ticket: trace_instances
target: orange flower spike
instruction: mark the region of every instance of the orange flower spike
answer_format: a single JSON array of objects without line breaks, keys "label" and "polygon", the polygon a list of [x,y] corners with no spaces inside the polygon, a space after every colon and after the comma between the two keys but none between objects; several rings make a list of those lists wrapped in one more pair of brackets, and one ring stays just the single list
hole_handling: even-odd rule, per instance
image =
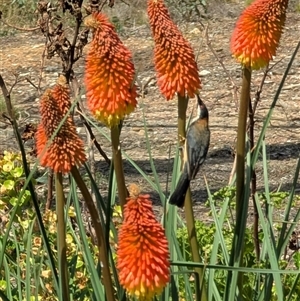
[{"label": "orange flower spike", "polygon": [[198,73],[198,69],[193,51],[189,43],[186,41],[177,27],[171,19],[163,0],[148,0],[148,15],[155,43],[155,49],[154,62],[157,73],[158,85],[162,94],[169,100],[174,97],[174,94],[177,93],[181,96],[185,96],[186,93],[191,98],[195,97],[195,93],[202,87]]},{"label": "orange flower spike", "polygon": [[60,123],[71,106],[69,95],[69,90],[67,84],[63,85],[57,84],[52,90],[48,89],[43,95],[40,102],[40,110],[42,119],[37,131],[36,136],[37,154],[39,158],[41,165],[45,167],[50,167],[55,172],[68,173],[73,166],[82,164],[86,159],[83,142],[77,135],[74,123],[71,117],[69,116],[49,145],[48,142],[57,129]]},{"label": "orange flower spike", "polygon": [[136,87],[134,84],[134,79],[135,73],[132,61],[131,54],[121,41],[117,35],[112,24],[111,25],[105,15],[101,13],[95,13],[86,19],[85,24],[95,30],[92,43],[86,59],[85,76],[86,93],[88,106],[93,115],[100,121],[111,127],[117,125],[129,114],[134,110],[137,104],[136,98],[137,96]]},{"label": "orange flower spike", "polygon": [[170,271],[168,243],[161,224],[156,221],[149,195],[140,195],[139,190],[135,184],[130,187],[130,196],[125,206],[123,223],[119,231],[119,242],[117,254],[117,267],[119,271],[119,277],[121,285],[125,288],[130,296],[136,297],[140,300],[148,301],[153,300],[153,297],[160,294],[169,281]]},{"label": "orange flower spike", "polygon": [[265,67],[276,53],[276,52],[286,19],[286,11],[288,4],[288,0],[257,0],[244,10],[237,22],[234,29],[231,40],[231,51],[238,61],[242,63],[244,66],[249,67],[255,70]]}]

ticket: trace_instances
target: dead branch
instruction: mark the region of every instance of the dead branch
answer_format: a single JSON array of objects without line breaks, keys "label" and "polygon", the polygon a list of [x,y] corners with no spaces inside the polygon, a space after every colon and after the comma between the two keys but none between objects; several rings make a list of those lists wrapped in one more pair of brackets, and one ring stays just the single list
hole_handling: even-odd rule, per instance
[{"label": "dead branch", "polygon": [[3,95],[3,96],[5,100],[7,110],[10,120],[14,119],[13,118],[13,108],[11,103],[10,94],[10,93],[7,88],[1,74],[0,75],[0,85]]},{"label": "dead branch", "polygon": [[85,119],[81,108],[79,104],[77,106],[77,110],[79,113],[80,118],[88,132],[91,140],[99,152],[100,154],[104,159],[109,166],[111,164],[111,160],[108,158],[106,154],[101,147],[101,146],[94,135],[90,125],[86,119]]},{"label": "dead branch", "polygon": [[[87,133],[90,140],[95,146],[99,152],[100,154],[104,159],[106,163],[110,166],[111,162],[111,160],[109,159],[94,135],[91,127],[89,123],[84,116],[83,107],[80,103],[80,100],[77,104],[77,110],[79,114],[79,116],[81,120],[82,121]],[[71,77],[71,82],[75,97],[80,97],[80,88],[77,80],[73,74]]]},{"label": "dead branch", "polygon": [[[19,27],[15,25],[13,25],[9,23],[6,21],[5,21],[1,18],[0,18],[0,22],[1,22],[5,25],[9,27],[17,30],[22,31],[30,32],[39,30],[40,29],[39,25],[38,27],[30,28],[25,28]],[[1,10],[0,12],[0,16],[1,16]]]},{"label": "dead branch", "polygon": [[209,49],[210,49],[214,56],[222,67],[228,78],[231,83],[233,91],[233,98],[237,106],[238,102],[238,95],[237,97],[238,88],[224,64],[212,46],[212,43],[208,35],[208,26],[209,28],[208,24],[205,30],[205,36],[207,45]]},{"label": "dead branch", "polygon": [[38,91],[39,91],[39,87],[35,84],[33,83],[29,77],[26,77],[25,80],[31,85]]}]

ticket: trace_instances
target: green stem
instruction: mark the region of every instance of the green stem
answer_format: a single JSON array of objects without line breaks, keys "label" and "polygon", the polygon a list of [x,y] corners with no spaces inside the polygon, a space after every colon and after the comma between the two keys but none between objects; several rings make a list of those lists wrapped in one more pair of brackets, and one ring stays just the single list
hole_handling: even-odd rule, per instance
[{"label": "green stem", "polygon": [[[186,195],[184,209],[185,207],[185,214],[189,240],[191,248],[193,261],[200,263],[201,261],[198,243],[193,210],[190,188],[189,188]],[[186,112],[188,104],[188,97],[182,97],[178,94],[178,137],[179,145],[182,146],[184,145],[184,139],[186,136]],[[201,297],[197,296],[198,300],[207,301],[207,292],[205,287],[204,278],[204,268],[196,267],[195,271],[199,276],[200,281],[199,288],[201,293]],[[183,160],[180,161],[183,162]]]},{"label": "green stem", "polygon": [[120,128],[117,126],[115,126],[111,128],[111,137],[112,145],[113,161],[116,178],[118,190],[119,200],[123,211],[124,204],[125,206],[126,202],[126,198],[128,197],[128,192],[126,188],[125,181],[123,166],[122,156],[121,153],[120,141],[119,136],[120,138]]},{"label": "green stem", "polygon": [[237,141],[236,154],[237,158],[236,169],[236,220],[238,220],[241,215],[240,214],[243,207],[243,198],[245,175],[245,139],[247,119],[247,115],[250,99],[251,74],[251,70],[245,67],[243,70],[242,86],[240,102],[239,115],[238,124]]},{"label": "green stem", "polygon": [[[251,69],[244,67],[243,69],[242,86],[240,102],[238,125],[237,140],[236,154],[237,158],[236,169],[236,227],[235,231],[236,247],[233,248],[232,252],[235,253],[233,259],[239,261],[241,267],[243,265],[243,261],[244,241],[243,241],[246,224],[246,220],[243,214],[244,210],[249,210],[244,206],[245,202],[244,198],[245,178],[245,140],[248,111],[250,100],[251,74]],[[241,298],[242,297],[243,277],[243,273],[238,273],[238,284]]]},{"label": "green stem", "polygon": [[67,246],[66,245],[66,229],[64,208],[65,206],[65,199],[63,190],[62,177],[62,173],[56,173],[55,176],[56,198],[56,203],[57,225],[57,237],[58,253],[59,273],[60,295],[60,299],[64,301],[70,301],[69,286],[68,273],[66,253]]},{"label": "green stem", "polygon": [[82,194],[85,201],[90,214],[97,238],[99,252],[98,256],[102,266],[103,277],[103,281],[105,289],[106,295],[108,301],[114,301],[114,293],[111,276],[109,268],[108,251],[108,246],[106,246],[104,231],[100,221],[100,217],[99,216],[98,211],[88,190],[76,166],[73,166],[71,172]]},{"label": "green stem", "polygon": [[178,96],[178,136],[179,146],[182,147],[184,146],[186,134],[186,113],[188,105],[188,97],[183,97],[179,95]]}]

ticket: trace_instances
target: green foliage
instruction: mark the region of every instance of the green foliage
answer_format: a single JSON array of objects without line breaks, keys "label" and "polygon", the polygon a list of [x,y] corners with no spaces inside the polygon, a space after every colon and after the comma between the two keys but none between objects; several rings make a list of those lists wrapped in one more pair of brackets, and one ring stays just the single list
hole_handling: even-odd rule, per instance
[{"label": "green foliage", "polygon": [[123,34],[124,32],[124,28],[122,23],[120,19],[116,16],[112,16],[111,20],[110,20],[114,26],[117,33],[119,34]]},{"label": "green foliage", "polygon": [[[0,161],[0,209],[5,210],[9,209],[17,204],[19,195],[24,183],[25,178],[21,158],[19,154],[4,151],[4,153]],[[19,205],[24,206],[29,203],[30,197],[30,193],[27,189],[19,201]],[[20,215],[22,213],[21,206],[18,214]]]},{"label": "green foliage", "polygon": [[206,0],[167,0],[166,2],[168,7],[169,7],[171,14],[172,12],[175,16],[179,16],[179,18],[184,20],[189,21],[199,20],[203,14],[204,13],[206,13],[207,8],[207,4]]},{"label": "green foliage", "polygon": [[[284,300],[295,301],[299,299],[300,291],[299,282],[300,274],[282,273],[282,270],[300,270],[300,256],[297,251],[288,257],[282,255],[294,226],[299,222],[299,211],[290,223],[291,206],[297,203],[300,199],[293,194],[299,177],[296,171],[293,186],[290,192],[269,192],[267,158],[263,153],[264,184],[264,191],[254,195],[259,210],[259,237],[261,249],[259,261],[256,257],[252,225],[248,220],[247,229],[240,236],[233,230],[237,229],[231,210],[235,211],[235,187],[224,187],[209,197],[210,214],[213,218],[210,222],[196,221],[195,227],[200,247],[199,251],[205,270],[205,279],[208,290],[213,290],[209,300],[226,300],[226,291],[229,287],[231,297],[236,295],[238,287],[227,282],[229,273],[236,274],[244,268],[248,268],[243,274],[242,286],[240,291],[245,300],[253,300],[280,301]],[[0,239],[0,299],[4,293],[8,300],[59,300],[60,291],[55,274],[58,266],[57,247],[57,215],[52,211],[47,211],[42,214],[42,224],[38,219],[41,213],[38,204],[34,209],[30,201],[37,193],[37,189],[30,193],[24,185],[30,180],[24,178],[24,169],[20,156],[12,153],[5,152],[0,161],[0,208],[1,216]],[[101,265],[95,243],[87,234],[87,226],[84,222],[85,216],[82,212],[80,196],[74,180],[70,175],[67,190],[62,192],[68,195],[65,213],[67,225],[66,231],[67,257],[71,300],[105,300],[105,290],[99,270]],[[178,215],[175,207],[165,205],[163,219],[171,251],[171,261],[181,260],[181,269],[172,264],[172,284],[166,288],[159,300],[175,300],[179,295],[189,300],[194,300],[196,286],[186,277],[194,270],[187,270],[188,262],[192,260],[189,238],[185,227],[177,228],[177,224],[185,224]],[[119,283],[115,266],[117,239],[117,229],[121,222],[120,212],[113,212],[116,192],[116,185],[112,174],[108,194],[108,205],[104,203],[99,192],[99,180],[90,175],[84,179],[93,190],[99,211],[101,223],[105,228],[106,238],[109,243],[107,252],[110,257],[110,267],[116,296],[116,300],[128,300]],[[35,19],[34,11],[37,1],[14,0],[6,3],[2,14],[6,20],[18,25],[34,23]],[[284,82],[283,78],[268,114],[256,146],[246,157],[248,166],[245,187],[246,192],[243,201],[249,201],[250,170],[255,168],[258,156],[265,151],[264,139],[267,126]],[[206,2],[202,0],[190,0],[184,1],[168,0],[168,6],[183,18],[190,19],[201,16],[201,10],[206,10]],[[147,176],[128,156],[126,158],[159,195],[163,205],[167,203],[151,153],[150,141],[147,135],[147,127],[145,121],[145,129],[149,159],[152,171],[151,177]],[[235,252],[234,240],[238,235],[244,242],[238,246],[242,250],[244,267],[235,263],[235,271],[228,263],[228,257]],[[285,217],[279,221],[273,222],[272,210],[285,208]],[[118,32],[123,32],[125,22],[115,15],[112,20]],[[179,178],[176,174],[177,167],[174,167],[172,187],[176,186],[173,179]],[[39,204],[43,204],[43,198],[39,196]],[[285,72],[287,76],[292,59]],[[245,215],[243,222],[247,220],[247,213],[244,209]],[[88,121],[100,132],[99,127]],[[180,160],[178,154],[173,163]],[[42,231],[44,224],[46,229],[45,235]],[[52,264],[50,254],[53,254],[54,260]],[[89,173],[87,166],[84,173]],[[50,249],[45,248],[48,242]],[[70,21],[70,27],[75,24]],[[23,22],[18,22],[19,17]]]},{"label": "green foliage", "polygon": [[[259,292],[255,290],[258,281],[260,282],[258,290],[263,290],[265,283],[266,275],[256,273],[255,269],[259,268],[266,269],[270,268],[270,262],[268,256],[262,257],[258,263],[256,259],[255,248],[253,237],[253,229],[250,224],[246,229],[244,240],[244,251],[243,255],[244,261],[244,266],[253,270],[253,272],[244,274],[243,292],[245,296],[245,300],[253,300],[254,296]],[[204,265],[212,264],[211,257],[215,247],[214,241],[216,233],[216,224],[209,221],[205,222],[197,220],[195,226],[200,248],[200,252]],[[225,199],[229,198],[229,206],[235,205],[235,187],[230,186],[226,186],[215,192],[212,196],[213,201],[219,209],[221,208]],[[187,227],[182,227],[177,230],[177,237],[181,250],[186,261],[192,261],[190,246],[188,238]],[[231,226],[232,222],[231,214],[227,214],[226,220],[222,229],[222,233],[225,244],[227,250],[230,250],[234,236],[234,230]],[[292,256],[281,259],[279,263],[280,269],[300,269],[300,252],[294,252]],[[225,270],[217,268],[214,272],[214,281],[220,295],[224,296],[227,274]],[[290,193],[278,191],[269,194],[269,198],[271,202],[270,206],[277,208],[283,208],[287,198],[288,198]],[[299,275],[291,274],[282,274],[281,279],[283,286],[284,296],[287,297],[291,292],[291,288],[297,281]],[[217,259],[212,263],[221,266],[227,265],[221,245],[217,243]],[[300,286],[297,285],[291,297],[290,301],[297,301],[300,293]],[[270,301],[279,301],[276,290],[273,289]],[[259,194],[262,204],[266,204],[267,198],[265,193]],[[264,234],[261,228],[259,232],[260,245],[262,245],[264,240]],[[180,291],[184,289],[185,283],[182,276],[180,279]],[[298,200],[299,196],[295,196],[294,201]]]},{"label": "green foliage", "polygon": [[[268,261],[257,263],[254,249],[253,236],[252,238],[253,232],[252,228],[247,228],[244,239],[245,239],[245,244],[244,257],[247,268],[252,268],[254,272],[245,274],[244,277],[243,291],[246,297],[246,300],[251,300],[256,293],[254,289],[258,277],[255,273],[255,268],[268,268],[269,264]],[[212,251],[214,237],[216,229],[215,224],[206,224],[198,220],[195,225],[197,234],[199,238],[200,251],[203,259],[204,264],[208,265],[210,262],[210,255]],[[187,231],[185,227],[177,230],[177,237],[180,244],[180,248],[183,250],[186,261],[192,261]],[[225,270],[219,269],[220,270],[215,270],[214,277],[215,284],[221,296],[223,296],[226,282],[227,273]],[[297,276],[292,274],[283,274],[281,278],[283,284],[285,296],[288,296],[291,287]],[[227,248],[229,249],[231,245],[234,233],[233,231],[225,228],[223,229],[223,233]],[[216,265],[226,266],[223,253],[219,246]],[[296,268],[300,268],[300,256],[298,252],[293,255]],[[298,296],[300,293],[300,288],[298,285],[296,291],[291,299],[294,301],[298,300]],[[185,283],[182,276],[180,279],[180,291],[184,291]],[[288,261],[282,259],[281,266],[283,269],[288,266]],[[273,289],[272,299],[269,301],[277,301],[276,291]],[[263,289],[263,282],[262,280],[260,289]],[[261,280],[266,276],[260,275]],[[261,237],[263,239],[262,234]]]},{"label": "green foliage", "polygon": [[[37,5],[37,1],[31,0],[2,0],[1,4],[2,19],[7,23],[13,26],[23,27],[23,26],[28,28],[31,27],[36,26],[37,18],[37,14],[35,13]],[[4,36],[13,35],[17,32],[17,30],[7,25],[1,24],[0,29],[0,36]]]},{"label": "green foliage", "polygon": [[[203,263],[207,265],[210,264],[211,258],[212,249],[214,248],[214,238],[216,230],[216,227],[214,223],[205,223],[198,220],[195,224],[195,228],[196,230],[200,248],[200,253],[203,260]],[[245,239],[245,246],[246,246],[244,255],[247,263],[247,267],[256,267],[255,259],[254,246],[252,236],[253,231],[249,227],[246,232]],[[192,261],[191,253],[190,248],[186,226],[182,228],[178,229],[177,233],[177,237],[182,251],[187,261]],[[214,276],[215,282],[218,289],[221,295],[224,293],[224,289],[226,281],[226,275],[227,273],[223,270],[216,270]],[[231,229],[224,227],[223,230],[223,234],[227,249],[230,249],[232,242],[234,231]],[[226,266],[226,262],[221,247],[219,246],[217,256],[217,260],[214,264]],[[252,282],[246,280],[244,289],[247,291],[251,291],[253,287],[253,275],[252,278]],[[184,283],[181,284],[184,286]]]},{"label": "green foliage", "polygon": [[[5,291],[9,288],[11,301],[17,300],[22,301],[24,296],[29,297],[25,300],[47,300],[52,301],[57,300],[52,272],[49,266],[49,257],[44,247],[40,232],[35,219],[36,215],[30,203],[31,198],[29,190],[25,190],[22,197],[20,197],[25,181],[24,171],[20,155],[16,153],[4,151],[0,161],[0,208],[2,225],[0,228],[0,247],[7,231],[9,231],[8,239],[6,243],[4,257],[4,263],[5,271],[0,268],[0,289]],[[90,300],[91,288],[90,277],[84,259],[82,247],[78,234],[74,232],[73,225],[75,220],[77,219],[74,207],[68,207],[67,212],[67,216],[68,224],[66,233],[67,253],[67,258],[70,277],[70,291],[75,300]],[[47,239],[55,256],[53,257],[57,260],[56,254],[57,244],[57,230],[56,226],[57,220],[56,213],[48,209],[43,215],[43,221],[46,226]],[[7,228],[10,219],[11,209],[16,207],[17,211],[11,229]],[[95,260],[96,258],[97,248],[89,237],[88,244]],[[30,286],[26,286],[27,281],[29,281]]]},{"label": "green foliage", "polygon": [[[18,300],[26,300],[19,297],[29,296],[34,300],[39,300],[52,301],[59,300],[55,291],[53,275],[49,266],[49,258],[43,247],[43,243],[38,229],[36,224],[35,215],[29,210],[23,210],[23,214],[10,230],[11,234],[7,242],[5,252],[5,261],[8,268],[9,274],[0,272],[0,286],[4,291],[9,284],[11,287],[11,301]],[[72,228],[71,220],[77,219],[73,206],[68,209],[68,219],[69,221],[66,233],[67,253],[68,268],[70,277],[69,287],[74,300],[81,300],[85,301],[90,300],[91,291],[92,291],[90,279],[86,264],[84,260],[82,248],[79,239]],[[57,242],[56,213],[52,211],[46,211],[43,216],[43,220],[45,224],[49,242],[57,261],[56,254]],[[96,260],[97,249],[89,238],[89,247]],[[4,234],[0,231],[0,242],[3,238]],[[25,286],[26,281],[30,281],[30,287]]]}]

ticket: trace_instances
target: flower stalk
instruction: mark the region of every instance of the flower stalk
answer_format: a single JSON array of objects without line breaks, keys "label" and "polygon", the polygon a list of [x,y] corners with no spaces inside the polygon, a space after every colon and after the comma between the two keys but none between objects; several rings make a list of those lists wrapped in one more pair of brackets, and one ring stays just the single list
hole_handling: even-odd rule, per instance
[{"label": "flower stalk", "polygon": [[[161,92],[167,100],[172,99],[177,93],[178,101],[178,140],[179,146],[183,146],[185,142],[186,132],[186,114],[189,98],[195,97],[201,87],[201,82],[198,73],[198,69],[193,50],[191,46],[185,39],[177,27],[172,21],[167,8],[162,0],[148,0],[148,14],[153,36],[155,43],[155,52],[154,59],[158,85]],[[190,244],[192,251],[192,257],[195,262],[201,262],[195,228],[195,224],[190,189],[188,189],[185,200],[185,211]],[[196,267],[196,271],[201,279],[200,288],[202,292],[202,300],[205,301],[207,300],[206,290],[203,283],[203,269]]]},{"label": "flower stalk", "polygon": [[242,87],[240,99],[239,113],[238,122],[237,143],[236,148],[237,161],[236,178],[236,219],[238,220],[240,215],[243,210],[243,196],[245,180],[245,139],[247,120],[248,114],[248,110],[250,99],[251,75],[251,69],[244,66],[242,77]]},{"label": "flower stalk", "polygon": [[[193,208],[191,193],[190,188],[188,188],[185,199],[184,206],[185,213],[186,219],[186,223],[188,234],[189,241],[191,248],[193,261],[198,263],[202,262],[201,261],[199,250],[199,246],[197,238],[197,233],[195,230],[195,222]],[[178,140],[179,146],[183,147],[184,145],[186,134],[186,113],[188,102],[188,97],[183,97],[178,94]],[[199,276],[200,281],[199,286],[201,294],[201,299],[199,300],[207,301],[207,291],[205,287],[204,278],[204,269],[199,267],[200,268],[196,267],[195,271]],[[183,162],[183,153],[181,153],[181,162]]]},{"label": "flower stalk", "polygon": [[98,257],[102,267],[103,279],[103,283],[105,287],[106,296],[108,301],[115,301],[114,292],[109,266],[109,261],[107,252],[108,248],[106,244],[104,232],[103,228],[101,224],[99,215],[98,211],[88,190],[85,183],[82,178],[76,166],[73,166],[71,172],[82,194],[88,208],[95,231],[97,239],[98,249],[99,250]]},{"label": "flower stalk", "polygon": [[123,210],[125,203],[126,205],[126,200],[128,196],[128,192],[125,183],[125,179],[124,174],[122,157],[119,136],[120,138],[120,126],[115,126],[111,128],[111,137],[112,147],[113,161],[116,178],[118,190],[119,200],[122,210]]},{"label": "flower stalk", "polygon": [[[244,236],[246,227],[246,223],[247,219],[242,215],[248,211],[248,200],[245,200],[244,194],[245,188],[245,154],[246,134],[246,130],[248,111],[250,100],[251,74],[251,69],[246,67],[243,68],[242,87],[240,101],[239,113],[238,122],[237,143],[236,150],[237,161],[236,166],[236,223],[234,241],[231,257],[231,264],[234,264],[234,261],[239,262],[239,266],[243,266]],[[238,276],[238,285],[241,292],[243,288],[243,273],[239,271]]]},{"label": "flower stalk", "polygon": [[[286,9],[288,4],[288,0],[256,0],[248,7],[243,11],[236,24],[233,32],[230,45],[233,56],[243,65],[242,84],[239,112],[236,154],[236,221],[235,232],[230,261],[231,265],[239,266],[243,266],[244,236],[247,219],[249,196],[244,193],[250,188],[245,186],[245,142],[246,128],[248,113],[248,108],[251,107],[250,98],[251,78],[252,70],[257,70],[261,68],[266,67],[273,58],[276,52],[286,19]],[[230,299],[229,287],[235,287],[236,280],[239,288],[239,296],[243,299],[243,273],[237,273],[233,280],[233,273],[229,272],[227,281],[231,286],[226,285],[226,296]],[[252,173],[256,173],[253,168]],[[255,190],[251,192],[255,195]]]},{"label": "flower stalk", "polygon": [[69,286],[69,280],[68,273],[66,252],[67,248],[66,241],[66,234],[65,211],[64,212],[65,205],[65,199],[63,190],[62,175],[61,173],[55,173],[56,200],[57,225],[57,237],[58,253],[59,275],[59,279],[60,291],[62,300],[66,301],[70,301]]},{"label": "flower stalk", "polygon": [[86,19],[85,23],[88,27],[92,28],[94,32],[93,40],[87,56],[85,70],[85,79],[87,102],[89,109],[96,119],[105,124],[111,131],[113,162],[117,182],[119,199],[122,209],[125,204],[128,194],[126,189],[120,142],[120,129],[123,121],[126,116],[133,112],[137,104],[137,95],[135,81],[135,72],[131,54],[119,38],[113,26],[105,15],[101,13],[94,13]]}]

